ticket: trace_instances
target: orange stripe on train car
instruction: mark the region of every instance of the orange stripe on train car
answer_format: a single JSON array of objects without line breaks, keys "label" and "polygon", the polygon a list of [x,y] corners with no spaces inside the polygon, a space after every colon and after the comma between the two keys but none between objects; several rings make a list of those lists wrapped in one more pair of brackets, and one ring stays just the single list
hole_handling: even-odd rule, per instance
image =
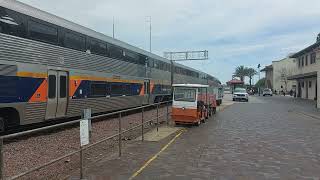
[{"label": "orange stripe on train car", "polygon": [[82,81],[83,80],[70,80],[69,83],[69,97],[73,97],[76,91],[79,87]]},{"label": "orange stripe on train car", "polygon": [[16,75],[20,77],[27,77],[42,78],[47,78],[47,73],[41,73],[27,72],[17,72]]},{"label": "orange stripe on train car", "polygon": [[150,84],[150,93],[153,93],[154,89],[155,83],[151,81]]},{"label": "orange stripe on train car", "polygon": [[144,88],[145,90],[145,85],[143,83],[142,88],[139,95],[141,96],[145,94]]},{"label": "orange stripe on train car", "polygon": [[46,102],[47,100],[47,87],[48,87],[47,83],[47,79],[44,79],[43,81],[32,96],[29,100],[28,102]]}]

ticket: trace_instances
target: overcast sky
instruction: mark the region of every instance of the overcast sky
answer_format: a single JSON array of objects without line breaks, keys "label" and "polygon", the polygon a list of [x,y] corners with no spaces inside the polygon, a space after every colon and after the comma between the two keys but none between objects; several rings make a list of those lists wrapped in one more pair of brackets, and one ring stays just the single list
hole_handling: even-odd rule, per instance
[{"label": "overcast sky", "polygon": [[274,60],[278,60],[315,42],[317,35],[320,31],[320,0],[223,0],[107,0],[20,0],[23,2],[108,35],[112,37],[112,20],[115,16],[115,37],[145,50],[149,50],[149,25],[147,21],[147,16],[152,16],[152,51],[162,57],[164,51],[205,50],[209,50],[209,61],[202,61],[184,62],[184,64],[206,72],[215,76],[223,82],[230,80],[236,66],[243,65],[255,68],[260,62],[262,66],[270,64]]}]

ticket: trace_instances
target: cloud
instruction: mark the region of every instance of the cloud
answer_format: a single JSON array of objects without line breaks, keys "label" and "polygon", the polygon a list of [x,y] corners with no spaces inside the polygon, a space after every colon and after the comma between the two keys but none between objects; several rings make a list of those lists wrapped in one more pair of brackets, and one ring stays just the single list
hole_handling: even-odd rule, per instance
[{"label": "cloud", "polygon": [[315,42],[316,34],[320,31],[319,16],[320,0],[312,0],[305,1],[297,0],[241,0],[227,0],[223,1],[211,0],[138,0],[134,1],[124,0],[113,1],[109,0],[54,0],[21,0],[21,1],[49,12],[111,36],[112,32],[112,20],[115,16],[116,38],[144,49],[148,49],[149,24],[145,21],[147,16],[152,16],[152,42],[153,52],[161,56],[164,51],[199,50],[209,50],[210,61],[182,62],[186,64],[214,75],[224,82],[230,79],[235,67],[239,65],[244,65],[254,67],[258,64],[268,64],[275,60],[283,58],[288,54],[299,50]]}]

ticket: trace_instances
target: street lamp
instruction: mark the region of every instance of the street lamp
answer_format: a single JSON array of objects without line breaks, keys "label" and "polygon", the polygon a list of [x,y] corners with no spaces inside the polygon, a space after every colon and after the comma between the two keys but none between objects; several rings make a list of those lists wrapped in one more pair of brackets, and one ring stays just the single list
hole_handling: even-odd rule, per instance
[{"label": "street lamp", "polygon": [[152,31],[152,23],[151,16],[147,16],[148,20],[147,18],[146,22],[149,22],[149,50],[151,54],[151,39],[152,33],[151,35]]}]

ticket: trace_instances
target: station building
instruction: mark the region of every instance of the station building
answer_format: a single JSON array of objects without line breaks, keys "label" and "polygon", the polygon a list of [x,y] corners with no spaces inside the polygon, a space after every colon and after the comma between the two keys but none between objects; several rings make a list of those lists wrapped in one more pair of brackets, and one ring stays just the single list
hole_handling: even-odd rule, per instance
[{"label": "station building", "polygon": [[273,90],[273,92],[277,91],[278,92],[282,91],[288,92],[291,90],[295,91],[296,89],[296,81],[294,80],[290,80],[289,77],[291,77],[294,73],[296,69],[296,59],[288,57],[285,58],[280,60],[274,61],[272,61],[272,65],[267,66],[261,70],[261,71],[266,73],[265,77],[266,79],[265,83],[265,87]]},{"label": "station building", "polygon": [[319,93],[320,88],[318,88],[320,81],[319,73],[320,69],[320,34],[319,34],[315,43],[309,46],[290,56],[291,58],[295,58],[296,60],[296,69],[293,74],[293,75],[288,78],[288,79],[296,81],[297,86],[297,90],[296,92],[298,97],[317,101],[317,107],[320,108],[320,99],[318,98],[317,97],[320,92]]}]

